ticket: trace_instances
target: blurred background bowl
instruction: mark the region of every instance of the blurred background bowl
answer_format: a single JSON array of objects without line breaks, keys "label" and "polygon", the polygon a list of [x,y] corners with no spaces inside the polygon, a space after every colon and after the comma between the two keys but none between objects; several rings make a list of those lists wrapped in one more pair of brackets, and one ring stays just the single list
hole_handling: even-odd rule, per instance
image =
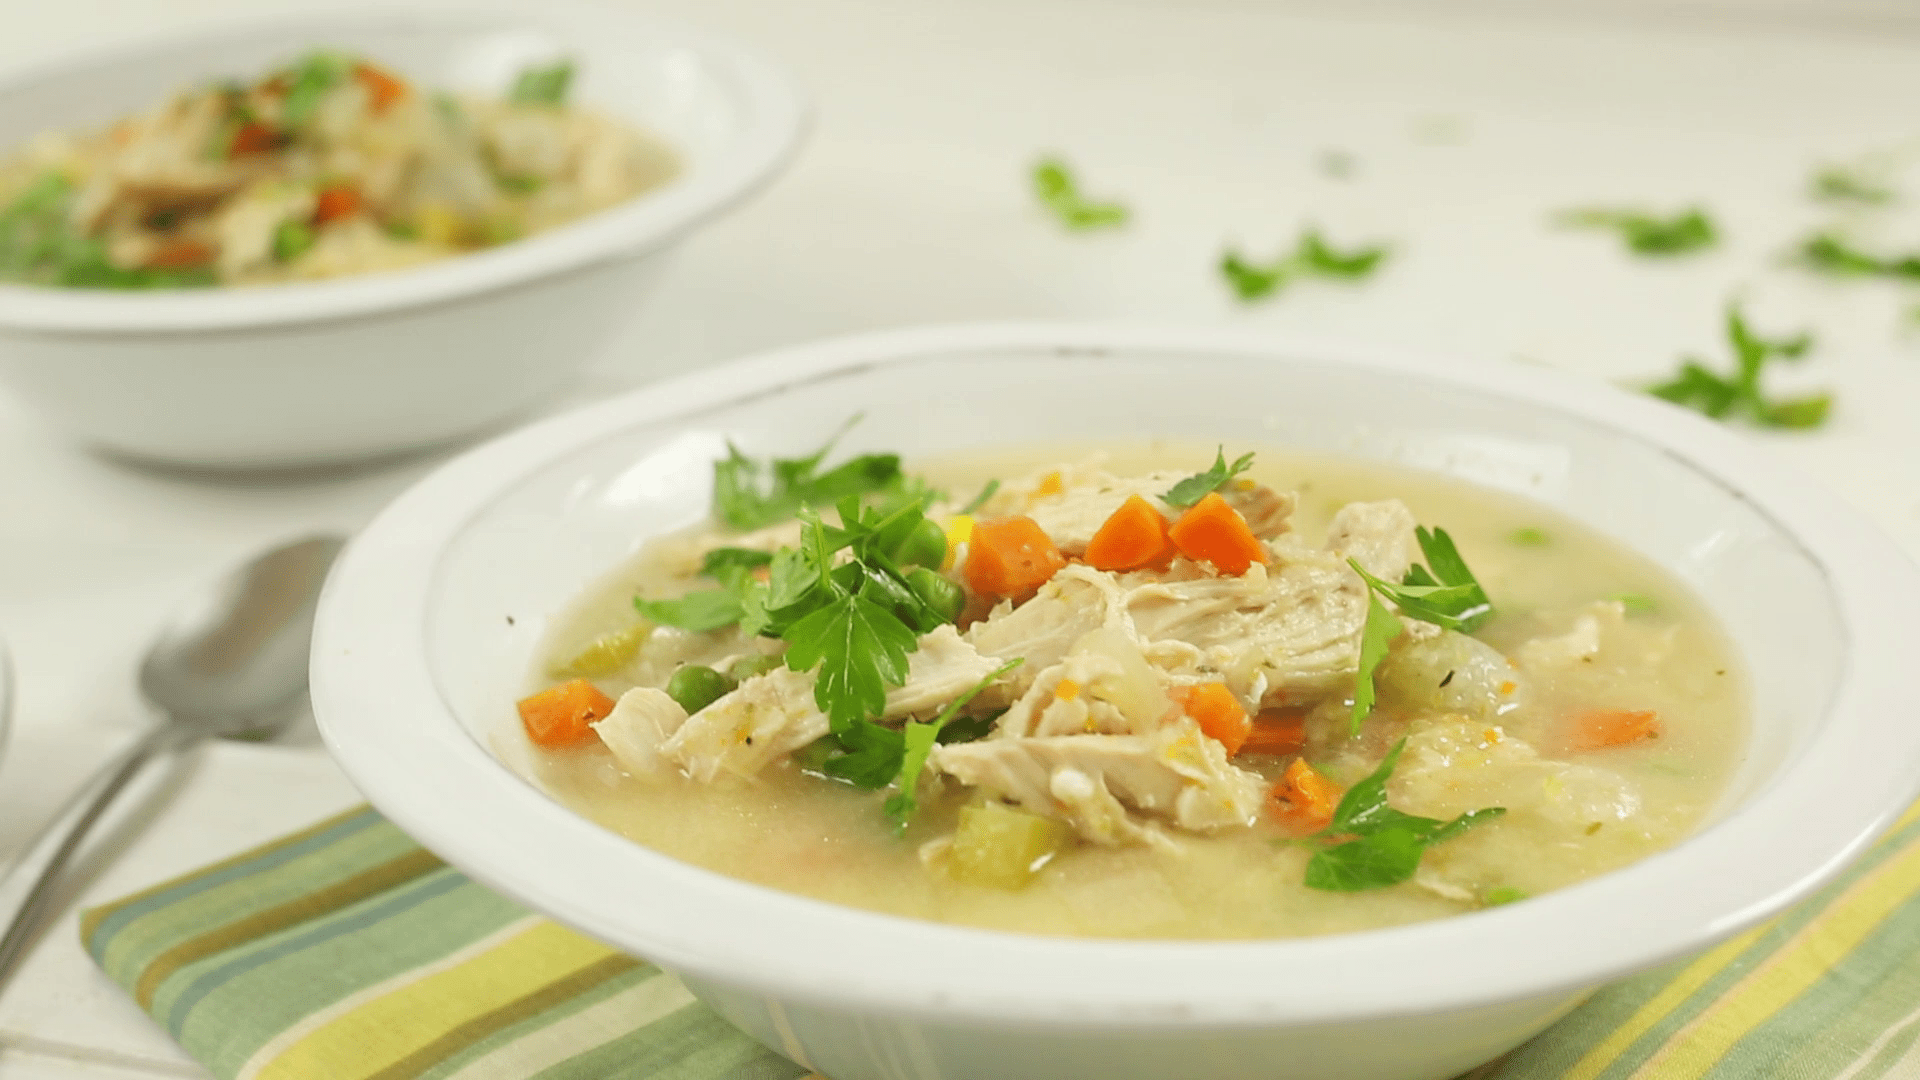
[{"label": "blurred background bowl", "polygon": [[308,284],[139,292],[0,285],[0,380],[77,439],[124,454],[179,464],[240,468],[297,466],[376,456],[432,445],[499,423],[552,394],[623,327],[658,281],[667,252],[687,234],[768,182],[784,166],[802,133],[805,107],[784,74],[743,46],[704,33],[612,12],[559,5],[517,12],[364,13],[274,21],[49,62],[0,80],[0,153],[10,153],[38,132],[95,130],[198,79],[259,71],[320,45],[365,54],[422,85],[497,94],[523,65],[566,55],[579,64],[575,101],[631,122],[663,139],[680,158],[681,170],[669,183],[603,212],[501,247],[404,270]]}]

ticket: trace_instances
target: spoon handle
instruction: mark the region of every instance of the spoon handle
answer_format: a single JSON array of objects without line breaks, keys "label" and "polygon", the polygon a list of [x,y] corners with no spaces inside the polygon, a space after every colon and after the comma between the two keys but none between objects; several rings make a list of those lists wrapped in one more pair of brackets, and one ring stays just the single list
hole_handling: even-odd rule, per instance
[{"label": "spoon handle", "polygon": [[48,919],[55,913],[54,900],[61,872],[120,791],[156,753],[180,737],[163,724],[155,726],[98,770],[28,845],[25,851],[0,881],[0,917],[10,916],[4,936],[0,936],[0,991],[4,989]]}]

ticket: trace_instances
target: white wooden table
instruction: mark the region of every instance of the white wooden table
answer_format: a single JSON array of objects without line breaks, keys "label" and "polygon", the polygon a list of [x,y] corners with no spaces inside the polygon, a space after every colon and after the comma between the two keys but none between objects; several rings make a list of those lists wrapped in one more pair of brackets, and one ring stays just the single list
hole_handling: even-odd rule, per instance
[{"label": "white wooden table", "polygon": [[[665,291],[570,398],[575,403],[764,346],[880,326],[985,318],[1104,317],[1240,324],[1460,353],[1528,359],[1609,379],[1664,373],[1682,349],[1722,357],[1721,307],[1738,290],[1765,329],[1815,328],[1820,348],[1792,381],[1835,388],[1839,405],[1827,431],[1766,438],[1920,554],[1920,327],[1904,315],[1920,296],[1883,283],[1828,284],[1779,267],[1782,250],[1827,214],[1804,196],[1815,163],[1907,144],[1920,133],[1911,84],[1920,56],[1920,9],[1890,0],[1611,0],[1416,2],[1177,3],[1148,0],[664,0],[650,8],[742,36],[787,60],[816,97],[818,125],[796,168],[764,197],[691,243]],[[314,527],[350,530],[435,462],[291,481],[206,481],[112,464],[67,445],[0,393],[0,634],[12,644],[21,685],[16,736],[0,757],[0,862],[8,858],[73,785],[144,721],[130,678],[138,653],[168,608],[198,581],[268,541]],[[321,749],[218,745],[199,759],[174,800],[87,895],[105,901],[284,832],[358,800]],[[0,1077],[17,1080],[204,1075],[86,960],[69,921],[45,941],[0,1007]],[[281,0],[22,0],[10,6],[0,65],[78,44],[249,10],[326,6]],[[1232,301],[1213,270],[1224,241],[1266,255],[1311,219],[1341,241],[1389,238],[1397,252],[1384,274],[1360,288],[1308,284],[1256,309]],[[1551,210],[1598,201],[1698,202],[1712,210],[1730,238],[1716,253],[1662,263],[1631,260],[1610,238],[1548,229]],[[1113,235],[1067,236],[1033,207],[1025,168],[1042,149],[1064,151],[1096,192],[1125,196],[1137,224]],[[1920,248],[1920,216],[1907,209],[1873,226],[1887,244]],[[1317,165],[1324,150],[1347,151],[1359,162],[1353,180],[1330,179]]]}]

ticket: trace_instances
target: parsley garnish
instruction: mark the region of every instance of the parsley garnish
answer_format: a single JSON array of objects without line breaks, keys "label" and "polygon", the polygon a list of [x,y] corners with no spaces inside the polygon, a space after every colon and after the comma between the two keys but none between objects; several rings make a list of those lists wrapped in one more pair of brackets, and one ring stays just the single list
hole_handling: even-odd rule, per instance
[{"label": "parsley garnish", "polygon": [[1665,218],[1641,211],[1603,208],[1587,208],[1568,211],[1558,216],[1557,221],[1564,226],[1579,228],[1603,228],[1617,230],[1629,250],[1637,254],[1657,256],[1683,254],[1710,247],[1718,240],[1717,229],[1701,209],[1692,208]]},{"label": "parsley garnish", "polygon": [[1816,272],[1834,276],[1878,276],[1909,279],[1920,278],[1920,255],[1890,256],[1877,256],[1854,247],[1838,235],[1828,232],[1813,235],[1803,242],[1797,257],[1803,266]]},{"label": "parsley garnish", "polygon": [[993,496],[998,490],[1001,485],[999,480],[997,478],[988,480],[974,497],[957,512],[963,515],[972,515],[981,509]]},{"label": "parsley garnish", "polygon": [[1645,594],[1630,592],[1621,592],[1610,595],[1607,599],[1621,604],[1625,614],[1652,614],[1658,612],[1660,606],[1657,600]]},{"label": "parsley garnish", "polygon": [[1099,202],[1091,200],[1082,194],[1071,168],[1059,157],[1045,157],[1033,166],[1031,177],[1035,195],[1068,229],[1087,230],[1124,225],[1131,214],[1125,205],[1111,201]]},{"label": "parsley garnish", "polygon": [[1469,812],[1447,821],[1406,814],[1388,805],[1386,784],[1406,744],[1404,737],[1390,750],[1377,769],[1346,792],[1336,810],[1332,823],[1315,837],[1353,836],[1352,840],[1316,851],[1308,863],[1304,882],[1308,887],[1330,891],[1358,891],[1391,886],[1412,879],[1426,848],[1453,837],[1479,823],[1505,814],[1505,808],[1493,807]]},{"label": "parsley garnish", "polygon": [[570,60],[563,60],[548,66],[527,68],[518,74],[508,94],[509,101],[518,104],[558,106],[565,103],[575,71],[575,64]]},{"label": "parsley garnish", "polygon": [[1370,276],[1388,255],[1390,249],[1382,243],[1341,252],[1331,247],[1315,227],[1307,227],[1302,233],[1295,251],[1281,256],[1264,265],[1249,262],[1235,250],[1224,252],[1219,269],[1241,301],[1253,301],[1268,296],[1297,278],[1311,276],[1357,280]]},{"label": "parsley garnish", "polygon": [[903,489],[908,481],[900,469],[897,454],[870,454],[857,456],[823,473],[816,470],[847,428],[843,428],[815,453],[796,459],[776,459],[763,463],[747,457],[729,442],[729,456],[714,464],[714,510],[723,523],[740,530],[751,530],[786,521],[804,506],[829,506],[848,495],[860,496]]},{"label": "parsley garnish", "polygon": [[47,172],[34,180],[0,210],[0,279],[68,287],[126,289],[207,286],[217,283],[212,270],[206,267],[125,269],[114,265],[108,258],[104,241],[83,234],[73,226],[70,211],[76,192],[73,182],[58,172]]},{"label": "parsley garnish", "polygon": [[737,590],[756,569],[770,566],[774,557],[771,552],[734,547],[719,547],[707,551],[704,556],[700,573],[719,581],[727,588]]},{"label": "parsley garnish", "polygon": [[1393,601],[1403,615],[1463,633],[1472,633],[1494,614],[1493,605],[1444,529],[1418,527],[1415,534],[1428,565],[1412,564],[1398,586],[1382,580],[1367,572],[1354,558],[1347,562],[1369,587],[1369,607],[1363,628],[1353,707],[1350,714],[1350,729],[1355,735],[1376,701],[1373,675],[1391,643],[1402,630],[1399,620],[1380,603],[1382,598]]},{"label": "parsley garnish", "polygon": [[326,94],[347,77],[352,65],[349,58],[336,53],[317,51],[307,55],[287,73],[288,87],[282,100],[281,123],[285,128],[297,128],[309,120]]},{"label": "parsley garnish", "polygon": [[739,622],[743,614],[741,599],[734,590],[722,588],[689,593],[677,598],[651,601],[636,597],[633,604],[643,616],[658,623],[700,633],[718,630]]},{"label": "parsley garnish", "polygon": [[1193,505],[1250,467],[1255,455],[1251,452],[1242,455],[1229,466],[1224,458],[1223,445],[1217,449],[1215,463],[1206,470],[1181,480],[1161,496],[1162,500],[1174,507],[1183,508]]},{"label": "parsley garnish", "polygon": [[1829,165],[1818,170],[1811,179],[1810,190],[1813,197],[1822,201],[1868,205],[1881,205],[1892,202],[1896,197],[1894,190],[1876,176],[1870,175],[1868,170],[1835,165]]},{"label": "parsley garnish", "polygon": [[1737,304],[1728,306],[1727,333],[1737,363],[1732,375],[1719,375],[1694,358],[1683,358],[1681,368],[1673,378],[1646,388],[1653,395],[1720,420],[1743,412],[1761,426],[1794,429],[1814,428],[1825,422],[1831,405],[1831,395],[1826,393],[1770,401],[1761,390],[1760,375],[1766,364],[1775,359],[1798,360],[1812,347],[1811,335],[1804,333],[1787,338],[1765,339],[1752,332]]},{"label": "parsley garnish", "polygon": [[932,748],[950,721],[982,691],[1024,663],[1024,658],[1014,658],[1001,665],[947,705],[930,723],[908,722],[903,729],[903,753],[897,776],[898,792],[886,800],[884,807],[886,814],[892,819],[896,833],[904,832],[918,806],[915,796],[918,778],[923,770]]}]

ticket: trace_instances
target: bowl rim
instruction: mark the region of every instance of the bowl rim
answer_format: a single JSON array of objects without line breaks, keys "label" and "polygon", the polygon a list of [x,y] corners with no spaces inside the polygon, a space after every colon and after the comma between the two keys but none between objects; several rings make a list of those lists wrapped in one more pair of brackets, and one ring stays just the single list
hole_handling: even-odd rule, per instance
[{"label": "bowl rim", "polygon": [[511,244],[399,270],[322,281],[208,289],[120,292],[0,283],[0,331],[86,336],[211,332],[293,325],[377,316],[459,301],[659,249],[768,184],[793,156],[811,121],[806,100],[787,70],[734,38],[671,21],[562,0],[551,0],[531,9],[488,0],[458,9],[370,4],[339,10],[211,19],[171,33],[68,50],[0,70],[0,96],[82,69],[125,63],[197,45],[237,44],[282,38],[308,42],[345,31],[414,28],[456,30],[517,25],[546,31],[565,41],[649,39],[696,52],[741,103],[742,129],[707,162],[690,163],[665,186]]},{"label": "bowl rim", "polygon": [[[342,768],[389,819],[475,878],[588,934],[681,973],[770,996],[866,1013],[1022,1027],[1215,1028],[1323,1023],[1563,996],[1709,945],[1778,912],[1833,877],[1920,794],[1920,726],[1876,722],[1906,707],[1899,636],[1859,631],[1898,624],[1920,601],[1920,572],[1898,547],[1835,496],[1717,424],[1652,399],[1542,368],[1228,329],[1024,323],[932,327],[849,337],[763,353],[594,404],[509,434],[449,462],[396,499],[346,549],[321,599],[311,683],[322,734]],[[537,469],[605,437],[858,369],[1011,349],[1049,351],[1062,358],[1128,351],[1187,351],[1271,364],[1276,357],[1462,387],[1609,426],[1697,469],[1767,515],[1824,566],[1848,642],[1818,738],[1734,812],[1670,851],[1529,902],[1396,928],[1314,938],[1216,942],[1055,938],[976,929],[873,913],[754,886],[659,855],[588,821],[521,780],[468,735],[438,693],[424,641],[437,565],[447,547],[491,500]],[[1296,964],[1314,980],[1273,979]]]}]

